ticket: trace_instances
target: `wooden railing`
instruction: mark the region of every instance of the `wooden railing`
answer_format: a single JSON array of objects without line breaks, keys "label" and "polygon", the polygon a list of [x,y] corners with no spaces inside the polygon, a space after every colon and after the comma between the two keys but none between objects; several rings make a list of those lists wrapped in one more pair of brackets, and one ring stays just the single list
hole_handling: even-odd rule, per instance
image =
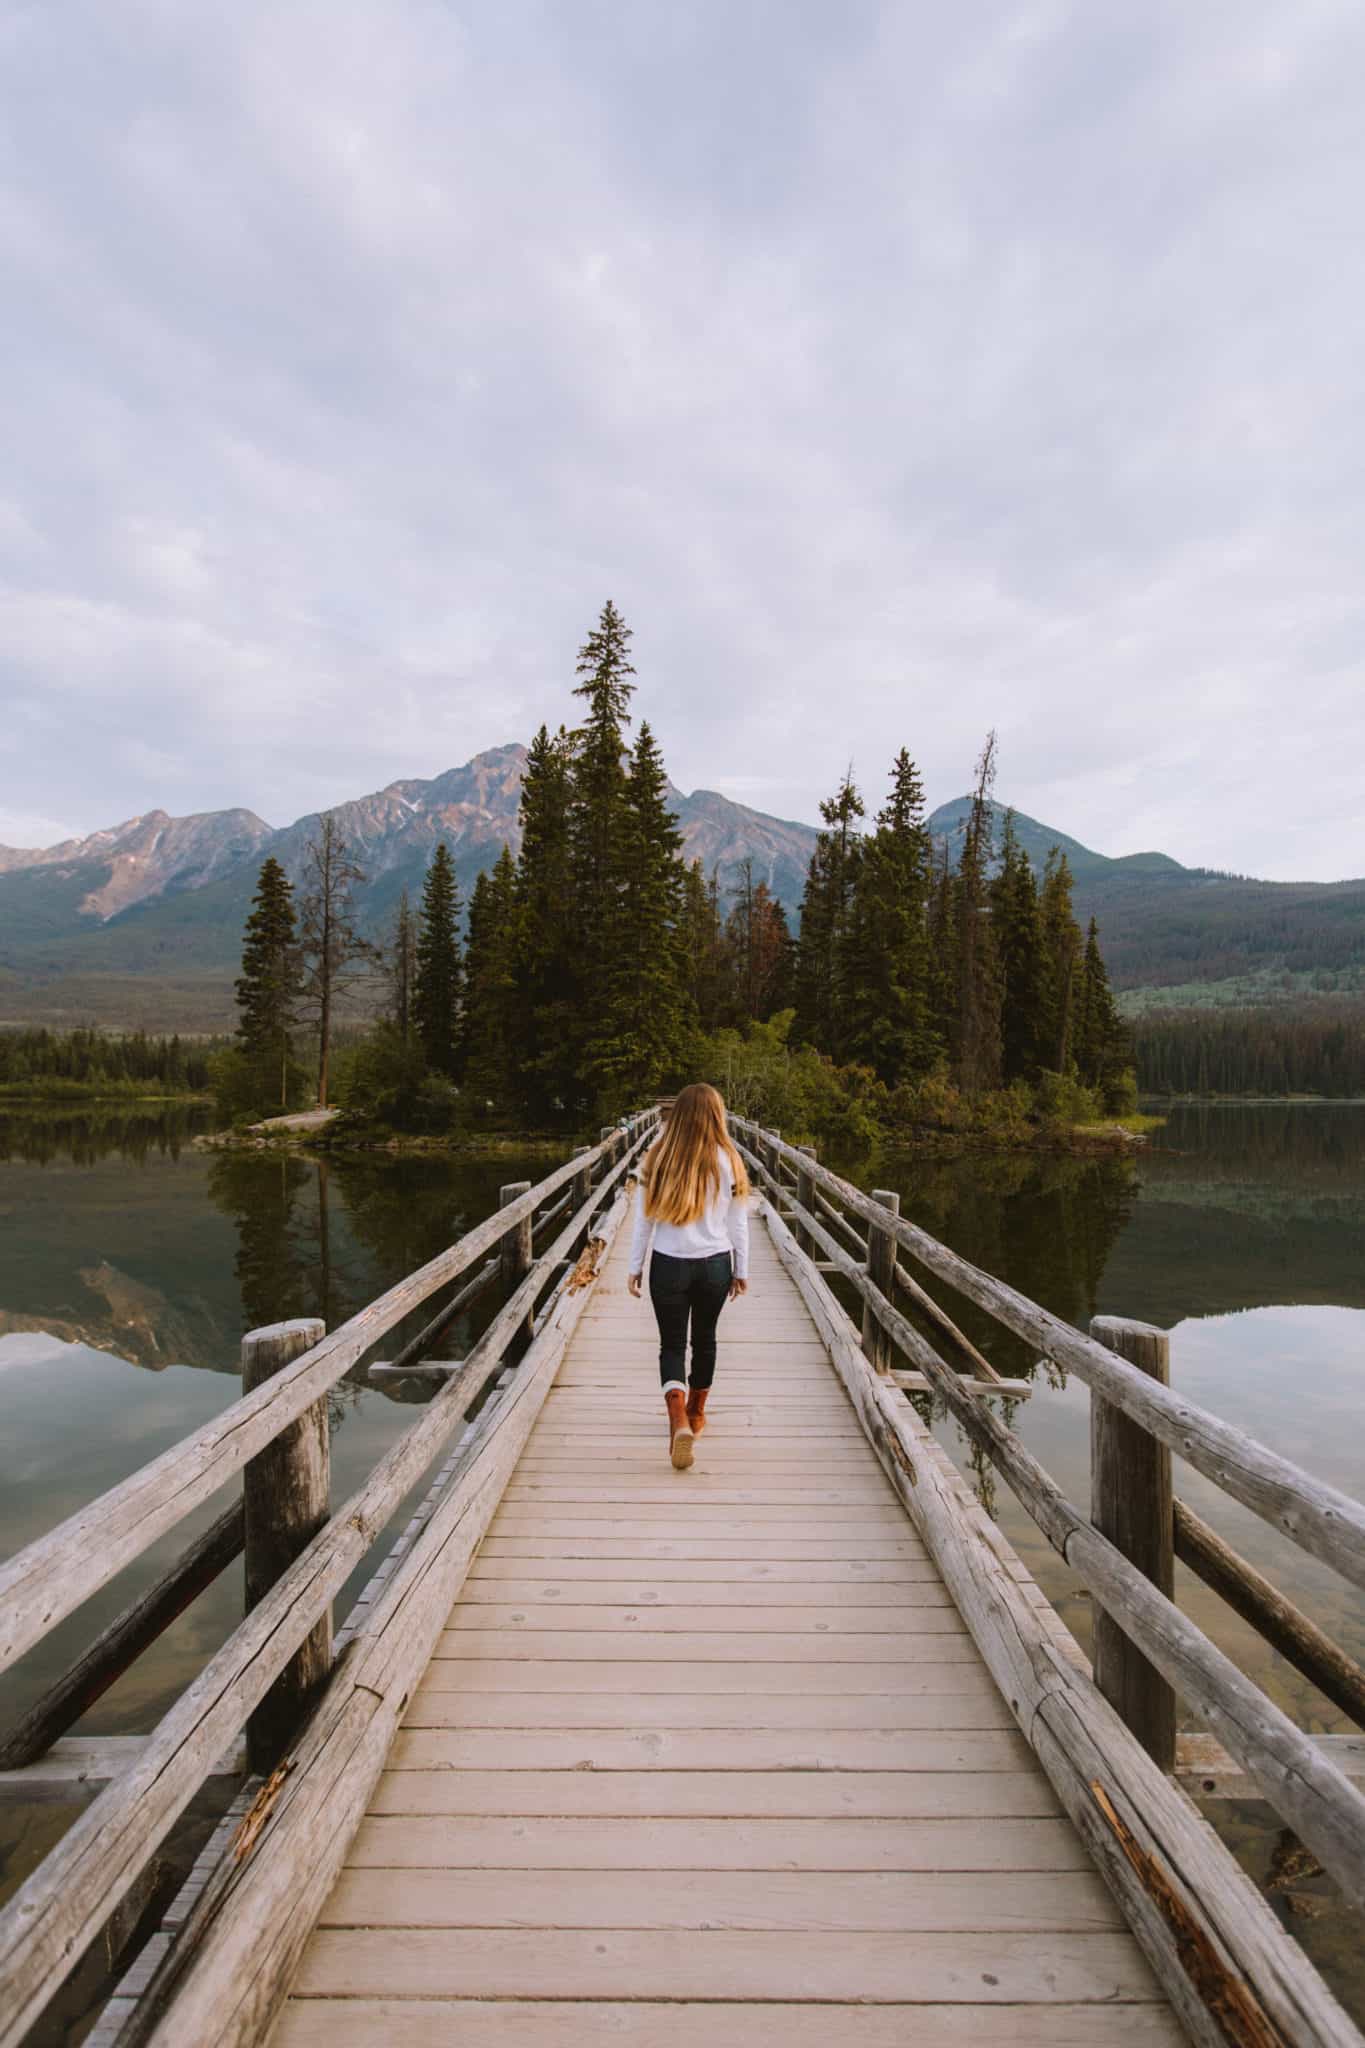
[{"label": "wooden railing", "polygon": [[[0,1568],[0,1671],[15,1661],[177,1523],[241,1473],[244,1493],[42,1698],[0,1745],[9,1797],[72,1795],[74,1773],[47,1783],[43,1760],[74,1720],[243,1548],[248,1614],[144,1741],[113,1741],[107,1770],[82,1746],[84,1790],[104,1787],[0,1913],[0,2048],[14,2048],[146,1872],[152,1858],[209,1777],[220,1776],[244,1731],[261,1790],[212,1905],[233,1894],[240,1969],[239,2012],[216,1979],[204,2032],[192,2035],[179,2013],[188,1959],[211,1955],[219,1915],[202,1910],[191,1941],[179,1940],[119,2040],[254,2040],[264,2030],[307,1927],[294,1908],[330,1867],[327,1844],[307,1835],[308,1802],[323,1782],[333,1817],[353,1794],[421,1668],[587,1294],[585,1283],[624,1213],[622,1182],[657,1123],[653,1109],[625,1120],[538,1183],[507,1186],[498,1211],[329,1335],[313,1320],[278,1325],[243,1340],[243,1397]],[[425,1370],[441,1382],[435,1395],[346,1503],[329,1510],[326,1395],[396,1325],[474,1268],[474,1274],[396,1357],[389,1371]],[[332,1652],[333,1598],[463,1422],[464,1444],[421,1520],[421,1541],[406,1542]],[[465,1305],[501,1278],[508,1295],[464,1361],[431,1361],[431,1354]],[[271,1850],[287,1844],[291,1910],[272,1898],[260,1926],[251,1915],[257,1860],[246,1856],[269,1819]],[[358,1716],[367,1730],[358,1750],[336,1736]],[[534,1237],[563,1223],[537,1254]],[[529,1342],[510,1375],[508,1359]]]},{"label": "wooden railing", "polygon": [[[738,1117],[731,1124],[774,1208],[773,1240],[817,1320],[882,1463],[918,1523],[995,1677],[1122,1905],[1194,2039],[1212,2044],[1357,2043],[1361,2037],[1173,1779],[1176,1695],[1210,1734],[1196,1739],[1185,1783],[1265,1798],[1319,1860],[1354,1907],[1365,1905],[1365,1796],[1339,1764],[1359,1761],[1356,1738],[1310,1738],[1180,1610],[1170,1595],[1173,1549],[1357,1721],[1365,1690],[1361,1668],[1171,1496],[1172,1451],[1356,1586],[1365,1586],[1365,1508],[1166,1385],[1162,1333],[1099,1319],[1091,1336],[1076,1330],[900,1217],[894,1195],[864,1193],[774,1132]],[[922,1283],[903,1271],[902,1256],[1091,1387],[1095,1451],[1092,1513],[1073,1505],[991,1404],[984,1360]],[[1021,1596],[1016,1562],[1001,1564],[1001,1539],[900,1389],[932,1391],[1092,1595],[1097,1613],[1095,1677],[1059,1619]],[[862,1305],[859,1327],[824,1282],[825,1273],[846,1281]],[[892,1297],[899,1288],[922,1320],[913,1323]]]}]

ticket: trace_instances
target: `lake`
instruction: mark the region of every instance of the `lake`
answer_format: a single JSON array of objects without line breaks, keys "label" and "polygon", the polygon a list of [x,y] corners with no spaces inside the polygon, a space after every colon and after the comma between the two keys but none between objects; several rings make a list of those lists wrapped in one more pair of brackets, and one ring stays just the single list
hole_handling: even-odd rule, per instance
[{"label": "lake", "polygon": [[[367,1154],[330,1162],[196,1149],[203,1111],[0,1113],[0,1555],[7,1556],[235,1399],[239,1336],[248,1327],[294,1315],[321,1315],[331,1328],[495,1207],[500,1184],[549,1171],[545,1152],[473,1162]],[[904,1214],[1075,1324],[1104,1311],[1171,1329],[1173,1384],[1348,1492],[1365,1494],[1365,1256],[1365,1105],[1179,1106],[1138,1158],[971,1155],[951,1161],[882,1157],[853,1171],[860,1183],[899,1189]],[[1210,1814],[1359,2016],[1365,1985],[1352,1924],[1255,1805],[1218,1806]],[[241,1574],[230,1570],[85,1719],[86,1733],[146,1729],[236,1623]],[[1176,1490],[1360,1658],[1365,1659],[1365,1600],[1179,1464]],[[1077,1504],[1088,1501],[1088,1390],[1036,1370],[1037,1360],[957,1303],[959,1321],[1003,1373],[1035,1376],[1035,1394],[1014,1408],[1014,1425]],[[167,1538],[0,1681],[0,1727],[7,1724],[224,1503],[218,1499]],[[1181,1568],[1180,1602],[1307,1727],[1327,1731],[1348,1725]],[[410,1420],[404,1401],[345,1383],[332,1399],[334,1499],[345,1497]],[[1082,1641],[1089,1639],[1088,1601],[1007,1492],[977,1475],[1004,1527]],[[0,1895],[9,1891],[53,1841],[66,1816],[49,1808],[0,1814]],[[494,1307],[487,1298],[449,1341],[459,1357]],[[954,1425],[937,1421],[942,1440],[972,1469]],[[337,1604],[342,1615],[371,1560]]]}]

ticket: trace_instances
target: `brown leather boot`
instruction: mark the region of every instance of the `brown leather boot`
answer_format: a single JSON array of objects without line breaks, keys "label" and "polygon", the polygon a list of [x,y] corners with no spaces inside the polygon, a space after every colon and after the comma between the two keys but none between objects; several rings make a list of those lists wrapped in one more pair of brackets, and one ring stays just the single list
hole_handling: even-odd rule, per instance
[{"label": "brown leather boot", "polygon": [[706,1427],[705,1408],[709,1388],[691,1388],[687,1394],[686,1413],[694,1438],[699,1437]]},{"label": "brown leather boot", "polygon": [[686,1411],[686,1390],[679,1384],[664,1390],[670,1430],[670,1458],[674,1469],[685,1470],[691,1466],[693,1454],[693,1433]]}]

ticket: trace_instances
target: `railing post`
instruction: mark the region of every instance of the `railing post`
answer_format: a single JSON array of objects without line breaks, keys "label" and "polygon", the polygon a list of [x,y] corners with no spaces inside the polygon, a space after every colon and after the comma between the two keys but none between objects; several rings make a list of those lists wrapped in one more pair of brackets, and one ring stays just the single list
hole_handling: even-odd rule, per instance
[{"label": "railing post", "polygon": [[[533,1217],[529,1214],[502,1238],[499,1254],[502,1286],[506,1295],[510,1295],[530,1271],[533,1260]],[[499,1189],[499,1207],[504,1208],[529,1191],[532,1184],[528,1179],[504,1185]],[[528,1337],[532,1334],[532,1319],[529,1315],[522,1327]]]},{"label": "railing post", "polygon": [[[592,1174],[590,1165],[584,1165],[575,1175],[572,1183],[573,1195],[572,1207],[575,1211],[580,1208],[589,1200],[592,1189]],[[590,1153],[591,1148],[587,1146],[576,1147],[572,1157],[581,1158]]]},{"label": "railing post", "polygon": [[[1174,1593],[1174,1552],[1171,1452],[1144,1428],[1092,1390],[1091,1399],[1091,1522],[1169,1599]],[[1093,1669],[1096,1686],[1155,1762],[1166,1771],[1174,1769],[1177,1707],[1173,1690],[1108,1613],[1096,1605],[1093,1616]],[[1101,1315],[1091,1319],[1090,1334],[1097,1341],[1165,1385],[1169,1385],[1169,1336],[1152,1325]]]},{"label": "railing post", "polygon": [[[327,1398],[323,1397],[285,1428],[243,1467],[243,1501],[245,1612],[252,1612],[328,1520],[330,1509],[330,1441]],[[321,1618],[247,1720],[247,1745],[250,1770],[268,1775],[294,1743],[332,1666],[331,1612]],[[249,1332],[241,1343],[242,1389],[246,1394],[312,1348],[326,1334],[323,1320],[309,1318],[288,1321]]]},{"label": "railing post", "polygon": [[602,1164],[602,1171],[604,1176],[615,1163],[617,1154],[617,1141],[618,1133],[615,1125],[607,1125],[600,1128],[600,1141],[605,1147]]},{"label": "railing post", "polygon": [[[894,1235],[869,1221],[868,1228],[867,1270],[869,1279],[889,1300],[893,1294],[897,1243]],[[894,1353],[894,1341],[875,1315],[870,1304],[865,1301],[863,1307],[861,1342],[863,1350],[877,1372],[885,1374],[891,1372]],[[895,1215],[899,1214],[900,1196],[896,1191],[872,1190],[871,1199]]]},{"label": "railing post", "polygon": [[[817,1160],[817,1148],[808,1144],[798,1148],[803,1162],[797,1169],[796,1197],[797,1205],[813,1215],[815,1211],[815,1181],[809,1163]],[[815,1256],[816,1248],[814,1240],[804,1226],[798,1222],[795,1227],[798,1243],[809,1258]]]}]

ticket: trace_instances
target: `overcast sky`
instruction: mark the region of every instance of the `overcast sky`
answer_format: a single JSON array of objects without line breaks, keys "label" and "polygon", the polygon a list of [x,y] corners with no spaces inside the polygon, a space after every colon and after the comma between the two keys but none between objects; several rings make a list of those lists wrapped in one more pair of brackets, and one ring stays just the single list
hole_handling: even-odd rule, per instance
[{"label": "overcast sky", "polygon": [[6,285],[0,399],[0,842],[41,845],[160,805],[176,813],[245,804],[275,824],[406,775],[427,776],[569,715],[575,649],[609,594],[634,628],[639,695],[676,780],[809,821],[848,760],[875,802],[900,744],[920,760],[932,803],[962,791],[986,727],[999,729],[1001,798],[1109,853],[1143,849],[1279,877],[1365,874],[1365,261],[1365,11],[1358,0],[900,0],[495,0],[9,0],[0,11],[0,260]]}]

